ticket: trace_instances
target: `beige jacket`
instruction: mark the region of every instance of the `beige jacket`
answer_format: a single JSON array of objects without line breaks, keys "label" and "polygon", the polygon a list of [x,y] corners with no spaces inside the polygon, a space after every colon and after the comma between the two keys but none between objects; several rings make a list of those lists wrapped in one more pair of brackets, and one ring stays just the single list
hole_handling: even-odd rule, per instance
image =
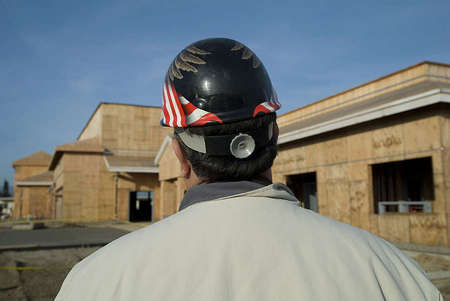
[{"label": "beige jacket", "polygon": [[417,264],[392,245],[374,235],[299,207],[296,200],[287,187],[281,184],[274,184],[260,189],[234,196],[195,204],[162,221],[122,237],[96,252],[75,266],[67,277],[56,299],[80,301],[97,300],[236,300],[248,301],[279,300],[365,300],[443,300],[439,292],[431,283]]}]

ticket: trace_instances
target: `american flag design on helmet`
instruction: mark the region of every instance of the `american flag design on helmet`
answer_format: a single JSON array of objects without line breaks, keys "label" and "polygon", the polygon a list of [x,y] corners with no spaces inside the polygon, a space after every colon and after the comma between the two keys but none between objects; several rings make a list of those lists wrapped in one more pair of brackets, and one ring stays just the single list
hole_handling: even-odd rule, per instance
[{"label": "american flag design on helmet", "polygon": [[[216,115],[210,112],[198,108],[181,95],[178,94],[170,78],[166,77],[163,89],[163,100],[161,122],[162,125],[173,127],[202,126],[210,122],[223,123],[223,121]],[[269,114],[278,110],[282,106],[278,101],[275,90],[273,90],[273,94],[270,100],[262,102],[256,106],[253,112],[253,117],[255,117],[259,114]]]},{"label": "american flag design on helmet", "polygon": [[162,117],[161,124],[174,127],[201,126],[211,122],[223,123],[221,119],[214,114],[198,108],[181,95],[179,96],[173,85],[172,81],[167,77],[164,84],[163,91],[163,96]]},{"label": "american flag design on helmet", "polygon": [[281,106],[281,104],[279,103],[277,95],[274,89],[273,88],[272,98],[268,101],[263,102],[255,107],[253,114],[253,117],[256,117],[259,113],[263,113],[268,114],[277,111]]}]

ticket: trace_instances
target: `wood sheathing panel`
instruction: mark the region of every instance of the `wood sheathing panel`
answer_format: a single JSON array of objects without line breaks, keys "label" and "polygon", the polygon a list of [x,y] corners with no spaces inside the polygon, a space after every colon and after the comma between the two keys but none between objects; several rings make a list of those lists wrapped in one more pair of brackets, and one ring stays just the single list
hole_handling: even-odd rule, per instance
[{"label": "wood sheathing panel", "polygon": [[[41,151],[20,159],[13,162],[14,172],[14,205],[13,218],[21,218],[25,216],[23,210],[25,197],[25,193],[24,187],[20,187],[16,185],[16,181],[21,181],[32,176],[43,173],[48,170],[48,165],[51,159],[51,155],[47,153]],[[26,192],[28,196],[29,192]]]},{"label": "wood sheathing panel", "polygon": [[[32,176],[42,173],[47,171],[47,165],[43,166],[16,166],[14,169],[15,173],[14,174],[14,183],[21,181]],[[14,184],[14,205],[13,218],[20,218],[24,217],[23,213],[22,213],[20,208],[23,208],[23,204],[20,204],[25,200],[24,191],[24,187],[18,186]]]},{"label": "wood sheathing panel", "polygon": [[80,134],[77,140],[83,140],[92,138],[97,137],[101,137],[102,131],[101,133],[102,119],[103,113],[102,115],[103,105],[99,104],[97,108],[89,120],[85,127]]},{"label": "wood sheathing panel", "polygon": [[49,190],[49,186],[40,186],[36,187],[26,186],[21,188],[23,192],[23,202],[21,210],[22,212],[21,218],[31,217],[39,219],[49,218],[53,217],[52,203],[48,201],[50,200]]},{"label": "wood sheathing panel", "polygon": [[54,170],[53,177],[54,188],[53,191],[56,192],[61,190],[62,188],[63,190],[64,180],[64,172],[63,174],[64,168],[64,160],[60,160],[56,166]]},{"label": "wood sheathing panel", "polygon": [[37,219],[52,218],[53,216],[50,187],[49,183],[51,183],[53,176],[53,172],[49,171],[45,171],[45,172],[34,175],[16,183],[16,186],[19,191],[20,198],[17,204],[17,217],[24,218],[35,218]]},{"label": "wood sheathing panel", "polygon": [[[285,181],[285,176],[316,171],[319,213],[356,226],[381,236],[389,240],[438,245],[448,245],[448,225],[447,221],[450,183],[449,170],[449,133],[448,106],[437,105],[404,113],[367,123],[280,146],[279,154],[272,169],[275,179]],[[434,182],[434,198],[431,214],[419,213],[406,214],[392,213],[377,216],[374,212],[371,164],[390,162],[431,156]],[[443,118],[441,112],[447,112],[447,117]]]},{"label": "wood sheathing panel", "polygon": [[97,220],[102,219],[102,215],[107,215],[111,216],[113,212],[112,206],[105,201],[108,195],[103,194],[101,171],[105,170],[105,166],[102,154],[67,153],[62,157],[64,166],[63,206],[64,218],[84,220]]},{"label": "wood sheathing panel", "polygon": [[442,144],[443,148],[441,160],[442,167],[443,181],[442,180],[438,189],[442,191],[443,196],[442,197],[445,201],[445,207],[447,226],[447,233],[448,237],[447,239],[450,243],[450,222],[449,224],[450,216],[450,113],[448,110],[444,110],[441,112],[440,123]]},{"label": "wood sheathing panel", "polygon": [[102,145],[115,153],[118,152],[139,156],[156,154],[165,137],[171,133],[173,129],[166,127],[161,127],[160,122],[161,113],[160,108],[139,106],[132,106],[112,104],[103,104],[102,131],[101,141]]}]

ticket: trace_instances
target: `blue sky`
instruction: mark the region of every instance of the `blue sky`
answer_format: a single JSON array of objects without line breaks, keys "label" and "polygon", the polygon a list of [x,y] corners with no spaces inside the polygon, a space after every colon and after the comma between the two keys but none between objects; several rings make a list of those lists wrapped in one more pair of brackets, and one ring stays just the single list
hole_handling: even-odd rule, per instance
[{"label": "blue sky", "polygon": [[55,146],[74,141],[100,101],[160,106],[162,81],[171,60],[182,48],[197,40],[209,37],[229,37],[243,42],[257,54],[268,70],[283,106],[283,113],[427,59],[450,64],[450,1],[263,1],[69,1],[0,0],[0,142],[0,182],[5,178],[11,183],[13,179],[12,162],[40,150],[53,154]]}]

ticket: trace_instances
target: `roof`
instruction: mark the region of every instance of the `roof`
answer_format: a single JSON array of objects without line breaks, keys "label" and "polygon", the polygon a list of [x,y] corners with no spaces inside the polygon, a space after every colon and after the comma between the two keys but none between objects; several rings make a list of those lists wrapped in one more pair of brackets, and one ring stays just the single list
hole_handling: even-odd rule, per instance
[{"label": "roof", "polygon": [[15,185],[20,186],[51,186],[53,181],[53,172],[51,171],[48,171],[32,176],[20,181],[16,181]]},{"label": "roof", "polygon": [[100,141],[98,137],[86,139],[62,145],[56,147],[54,154],[50,163],[49,170],[54,170],[54,169],[62,156],[64,152],[73,153],[104,153],[105,149],[101,146]]},{"label": "roof", "polygon": [[309,107],[316,105],[316,104],[324,102],[330,99],[338,96],[370,85],[374,83],[393,76],[418,67],[426,64],[431,65],[446,67],[450,68],[450,64],[428,61],[424,61],[417,64],[410,66],[404,68],[373,80],[351,88],[340,92],[319,100],[311,103],[304,106],[285,113],[280,115],[280,117],[303,109]]},{"label": "roof", "polygon": [[117,172],[140,173],[158,173],[158,167],[154,164],[155,156],[136,157],[132,156],[108,155],[103,156],[108,170],[112,172]]},{"label": "roof", "polygon": [[99,109],[102,105],[111,105],[130,106],[141,107],[156,108],[160,108],[160,106],[150,106],[146,105],[130,104],[119,103],[107,102],[100,102],[92,114],[78,136],[77,139],[79,139]]},{"label": "roof", "polygon": [[95,138],[91,138],[77,141],[58,146],[55,149],[55,151],[68,152],[103,152],[104,148],[101,146],[100,141],[98,137],[93,137]]},{"label": "roof", "polygon": [[40,151],[33,154],[13,162],[13,167],[20,166],[48,166],[52,156],[46,152]]}]

